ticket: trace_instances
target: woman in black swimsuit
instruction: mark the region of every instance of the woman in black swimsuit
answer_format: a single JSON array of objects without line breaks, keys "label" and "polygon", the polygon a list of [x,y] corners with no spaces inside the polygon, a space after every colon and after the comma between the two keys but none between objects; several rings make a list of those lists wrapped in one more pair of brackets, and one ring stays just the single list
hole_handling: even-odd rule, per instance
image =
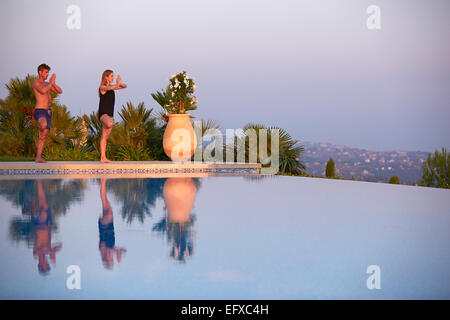
[{"label": "woman in black swimsuit", "polygon": [[115,95],[114,90],[125,89],[127,86],[121,82],[121,78],[119,74],[117,77],[115,86],[110,84],[114,81],[114,74],[112,70],[105,70],[102,75],[102,80],[98,92],[100,98],[98,116],[103,125],[102,134],[100,144],[101,158],[100,162],[105,163],[112,162],[106,158],[106,148],[107,140],[111,132],[114,122],[114,109]]}]

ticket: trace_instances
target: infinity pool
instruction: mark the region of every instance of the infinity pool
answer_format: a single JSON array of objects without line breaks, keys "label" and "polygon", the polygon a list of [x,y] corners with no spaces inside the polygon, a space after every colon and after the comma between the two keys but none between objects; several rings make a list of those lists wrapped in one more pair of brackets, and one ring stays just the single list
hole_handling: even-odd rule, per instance
[{"label": "infinity pool", "polygon": [[[275,176],[271,177],[230,177],[143,179],[79,179],[0,180],[0,298],[5,299],[450,299],[450,190],[387,184],[297,177]],[[70,288],[67,280],[73,276],[73,265],[77,268],[79,288]],[[376,266],[378,287],[369,289],[368,279],[375,275],[368,266]]]}]

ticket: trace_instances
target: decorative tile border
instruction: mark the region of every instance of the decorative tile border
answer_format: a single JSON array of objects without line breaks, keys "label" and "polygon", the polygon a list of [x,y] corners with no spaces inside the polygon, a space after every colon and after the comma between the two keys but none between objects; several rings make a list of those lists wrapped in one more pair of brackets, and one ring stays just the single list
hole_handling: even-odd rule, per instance
[{"label": "decorative tile border", "polygon": [[131,161],[123,162],[119,161],[106,164],[102,164],[92,161],[52,161],[44,164],[29,162],[0,162],[0,178],[3,179],[25,177],[46,177],[55,176],[80,178],[83,177],[105,176],[132,177],[171,176],[171,177],[192,175],[193,176],[215,176],[260,175],[261,171],[261,164],[255,163],[243,163],[199,162],[177,163],[169,161]]},{"label": "decorative tile border", "polygon": [[238,173],[247,174],[259,174],[259,168],[160,168],[150,168],[148,169],[0,169],[0,175],[48,175],[81,174],[115,174],[138,173],[203,173],[229,173],[234,174]]}]

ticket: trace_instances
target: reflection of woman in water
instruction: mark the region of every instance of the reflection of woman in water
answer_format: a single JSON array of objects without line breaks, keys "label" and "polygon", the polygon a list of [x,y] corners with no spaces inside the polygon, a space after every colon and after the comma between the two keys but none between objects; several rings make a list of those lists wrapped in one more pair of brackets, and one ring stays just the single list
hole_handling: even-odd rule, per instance
[{"label": "reflection of woman in water", "polygon": [[122,257],[122,253],[127,251],[126,249],[117,247],[115,245],[115,238],[113,220],[113,214],[111,206],[107,198],[106,191],[106,185],[107,179],[101,179],[101,186],[100,190],[103,209],[103,213],[98,222],[100,238],[99,243],[99,248],[102,260],[104,267],[108,269],[112,269],[114,264],[114,253],[116,253],[117,262],[120,263]]},{"label": "reflection of woman in water", "polygon": [[36,238],[33,251],[33,255],[38,258],[38,270],[42,275],[46,275],[50,270],[50,265],[47,259],[47,254],[48,254],[53,265],[56,265],[56,254],[62,247],[62,243],[58,243],[52,247],[51,240],[52,214],[50,209],[47,204],[45,193],[42,186],[42,182],[38,179],[37,183],[39,206],[39,215],[33,218],[33,222],[36,229]]}]

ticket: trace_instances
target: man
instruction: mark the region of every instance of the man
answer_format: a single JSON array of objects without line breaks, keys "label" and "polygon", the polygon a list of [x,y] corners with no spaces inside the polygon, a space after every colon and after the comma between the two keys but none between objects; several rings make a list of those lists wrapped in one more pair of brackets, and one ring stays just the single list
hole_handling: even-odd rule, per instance
[{"label": "man", "polygon": [[39,124],[39,139],[37,145],[37,153],[35,161],[39,163],[47,163],[42,157],[42,152],[48,132],[51,126],[52,114],[50,107],[51,98],[50,93],[52,91],[61,94],[62,90],[55,82],[56,77],[55,73],[51,76],[49,82],[45,82],[49,75],[50,67],[45,64],[40,64],[38,68],[39,79],[33,83],[33,88],[36,98],[36,104],[33,116]]}]

